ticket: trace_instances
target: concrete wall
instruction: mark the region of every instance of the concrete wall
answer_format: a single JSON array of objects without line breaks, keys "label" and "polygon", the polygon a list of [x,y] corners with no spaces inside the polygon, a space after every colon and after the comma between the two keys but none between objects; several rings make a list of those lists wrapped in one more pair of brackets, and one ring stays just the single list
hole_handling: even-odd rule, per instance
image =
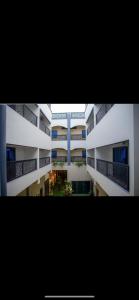
[{"label": "concrete wall", "polygon": [[93,168],[88,165],[87,166],[87,170],[92,178],[96,181],[109,196],[128,196],[133,195],[133,191],[131,192],[129,192],[125,190],[117,184],[112,181],[103,175]]},{"label": "concrete wall", "polygon": [[71,131],[71,135],[82,134],[82,130],[85,130],[87,128],[84,126],[78,126],[76,129],[72,128],[71,129],[70,133]]},{"label": "concrete wall", "polygon": [[94,128],[89,134],[87,137],[87,149],[90,149],[107,145],[116,143],[130,139],[133,143],[133,105],[131,104],[115,104],[101,120]]},{"label": "concrete wall", "polygon": [[73,128],[71,127],[77,126],[81,126],[79,125],[86,126],[86,122],[85,119],[71,119],[70,127]]},{"label": "concrete wall", "polygon": [[52,125],[52,127],[56,126],[60,126],[68,128],[67,127],[67,119],[52,119],[51,127]]},{"label": "concrete wall", "polygon": [[39,107],[42,111],[49,121],[50,122],[51,122],[52,116],[51,110],[50,109],[47,104],[39,104]]},{"label": "concrete wall", "polygon": [[66,128],[62,128],[59,126],[56,126],[52,127],[52,130],[57,130],[58,135],[67,135],[67,129]]},{"label": "concrete wall", "polygon": [[87,121],[88,118],[94,106],[94,104],[88,104],[88,105],[85,112],[85,120]]},{"label": "concrete wall", "polygon": [[75,140],[71,140],[70,145],[71,151],[72,149],[81,148],[86,148],[86,140],[77,140],[79,141]]},{"label": "concrete wall", "polygon": [[6,115],[7,113],[6,122],[6,143],[9,144],[21,145],[24,146],[33,147],[45,149],[51,149],[51,137],[46,134],[23,117],[15,111],[8,106],[6,108]]},{"label": "concrete wall", "polygon": [[71,151],[71,156],[82,156],[82,150],[86,150],[84,149],[75,149]]},{"label": "concrete wall", "polygon": [[61,148],[62,150],[62,148],[66,150],[67,150],[67,140],[65,141],[52,141],[52,147],[51,145],[52,149],[56,149]]}]

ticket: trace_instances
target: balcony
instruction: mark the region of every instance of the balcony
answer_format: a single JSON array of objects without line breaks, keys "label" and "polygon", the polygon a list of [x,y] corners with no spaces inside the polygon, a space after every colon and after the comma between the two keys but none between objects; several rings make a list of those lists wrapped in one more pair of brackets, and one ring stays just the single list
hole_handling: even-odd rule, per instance
[{"label": "balcony", "polygon": [[71,134],[71,140],[86,140],[86,137],[83,137],[82,134]]},{"label": "balcony", "polygon": [[56,158],[52,158],[52,162],[67,162],[67,157],[65,156],[57,156]]},{"label": "balcony", "polygon": [[50,129],[44,124],[45,123],[40,120],[40,130],[41,130],[49,136],[50,136]]},{"label": "balcony", "polygon": [[52,115],[52,119],[67,119],[67,113],[53,113]]},{"label": "balcony", "polygon": [[55,141],[63,141],[67,140],[67,135],[57,135],[56,137],[52,137],[52,140]]},{"label": "balcony", "polygon": [[27,120],[37,127],[37,116],[29,109],[27,105],[23,104],[19,104],[21,105],[7,105],[14,110],[22,116]]},{"label": "balcony", "polygon": [[125,164],[114,162],[110,162],[103,160],[97,159],[97,171],[99,172],[110,179],[111,180],[116,183],[122,187],[126,190],[129,191],[129,166]]},{"label": "balcony", "polygon": [[72,113],[71,114],[71,119],[84,119],[85,117],[85,113],[83,112],[74,112]]},{"label": "balcony", "polygon": [[25,175],[36,170],[37,168],[37,159],[32,159],[30,160],[14,161],[8,161],[7,164],[7,182],[11,181],[15,179]]},{"label": "balcony", "polygon": [[90,124],[87,129],[87,135],[91,132],[94,127],[94,122]]},{"label": "balcony", "polygon": [[95,159],[91,157],[87,157],[87,164],[93,168],[95,168]]},{"label": "balcony", "polygon": [[45,166],[50,164],[50,157],[42,157],[44,158],[40,158],[39,161],[39,166],[40,168],[45,167]]},{"label": "balcony", "polygon": [[71,162],[81,162],[86,163],[86,158],[85,158],[81,156],[71,156]]},{"label": "balcony", "polygon": [[114,104],[102,104],[99,110],[96,115],[96,124],[98,124],[105,115],[111,108]]}]

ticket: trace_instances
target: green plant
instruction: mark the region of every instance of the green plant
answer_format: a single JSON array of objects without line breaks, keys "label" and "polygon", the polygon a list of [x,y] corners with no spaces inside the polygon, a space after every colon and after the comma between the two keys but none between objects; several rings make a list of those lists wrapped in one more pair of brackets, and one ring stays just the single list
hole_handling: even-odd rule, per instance
[{"label": "green plant", "polygon": [[60,161],[59,163],[58,161],[58,165],[62,167],[64,166],[64,162]]},{"label": "green plant", "polygon": [[53,166],[59,166],[63,167],[65,163],[62,161],[54,161],[53,164]]},{"label": "green plant", "polygon": [[57,160],[56,162],[55,160],[53,163],[53,166],[57,166],[58,164]]},{"label": "green plant", "polygon": [[79,162],[75,162],[75,165],[79,167],[83,166],[84,164],[85,166],[85,162],[83,161]]},{"label": "green plant", "polygon": [[72,183],[70,182],[65,182],[64,193],[65,191],[65,196],[70,196],[72,193],[73,192],[72,187]]}]

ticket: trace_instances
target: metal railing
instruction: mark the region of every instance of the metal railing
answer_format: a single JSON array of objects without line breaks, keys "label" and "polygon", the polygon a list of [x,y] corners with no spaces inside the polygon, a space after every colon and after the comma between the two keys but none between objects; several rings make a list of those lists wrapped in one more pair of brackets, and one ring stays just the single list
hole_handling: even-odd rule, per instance
[{"label": "metal railing", "polygon": [[87,164],[93,168],[95,168],[95,159],[91,157],[87,157]]},{"label": "metal railing", "polygon": [[97,160],[97,171],[98,171],[102,174],[107,177],[114,182],[118,184],[125,189],[129,191],[129,166],[121,163],[114,162],[110,162],[98,159]]},{"label": "metal railing", "polygon": [[99,110],[96,115],[96,123],[97,125],[100,121],[111,108],[114,104],[102,104]]},{"label": "metal railing", "polygon": [[88,126],[87,131],[87,135],[91,132],[94,127],[94,123],[92,123]]},{"label": "metal railing", "polygon": [[40,119],[40,126],[39,126],[41,130],[45,133],[50,136],[50,130]]},{"label": "metal railing", "polygon": [[19,105],[8,105],[9,107],[13,109],[22,116],[30,122],[37,127],[37,117],[25,104],[21,104]]},{"label": "metal railing", "polygon": [[52,135],[52,140],[56,141],[67,140],[67,135],[57,135],[57,137],[53,137]]},{"label": "metal railing", "polygon": [[52,115],[52,119],[67,119],[67,113],[53,113]]},{"label": "metal railing", "polygon": [[75,135],[71,134],[71,140],[85,140],[86,138],[87,137],[83,137],[82,134],[73,134]]},{"label": "metal railing", "polygon": [[85,117],[85,113],[83,112],[72,112],[71,115],[71,119],[84,119]]},{"label": "metal railing", "polygon": [[45,166],[50,164],[50,157],[42,157],[44,158],[40,158],[39,161],[39,167],[41,168]]},{"label": "metal railing", "polygon": [[7,161],[7,182],[11,181],[22,176],[34,171],[37,169],[37,159],[30,159],[32,160],[15,161]]},{"label": "metal railing", "polygon": [[67,157],[65,156],[59,156],[55,158],[52,158],[52,162],[67,162]]},{"label": "metal railing", "polygon": [[71,162],[82,162],[86,163],[86,158],[85,158],[81,156],[71,156]]}]

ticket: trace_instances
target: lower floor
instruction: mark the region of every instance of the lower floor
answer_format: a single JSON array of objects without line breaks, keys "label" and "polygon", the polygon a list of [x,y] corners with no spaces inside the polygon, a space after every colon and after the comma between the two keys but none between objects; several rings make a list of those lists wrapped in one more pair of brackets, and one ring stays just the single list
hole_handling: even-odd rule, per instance
[{"label": "lower floor", "polygon": [[16,196],[48,196],[49,194],[49,180],[48,176],[41,176],[43,177],[39,180],[35,182],[20,193]]},{"label": "lower floor", "polygon": [[66,170],[52,170],[46,175],[41,177],[40,180],[36,181],[24,190],[17,195],[18,196],[66,196],[66,185],[69,184],[71,190],[70,195],[76,196],[81,195],[88,195],[93,194],[91,191],[91,181],[87,180],[80,180],[80,178],[77,178],[77,180],[74,180],[68,181],[68,171]]}]

